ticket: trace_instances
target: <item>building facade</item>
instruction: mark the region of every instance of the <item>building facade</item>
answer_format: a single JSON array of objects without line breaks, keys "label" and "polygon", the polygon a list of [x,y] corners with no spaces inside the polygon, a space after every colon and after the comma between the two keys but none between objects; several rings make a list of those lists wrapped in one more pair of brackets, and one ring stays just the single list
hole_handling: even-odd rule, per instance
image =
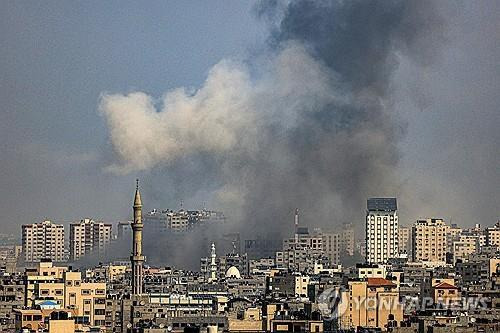
[{"label": "building facade", "polygon": [[27,262],[39,262],[43,259],[49,259],[58,262],[66,261],[64,242],[65,235],[64,232],[64,226],[59,224],[55,224],[48,220],[39,223],[22,225],[22,248],[24,256],[24,260]]},{"label": "building facade", "polygon": [[386,263],[390,258],[394,258],[398,256],[399,248],[397,203],[396,198],[372,198],[367,200],[366,227],[365,225],[366,235],[366,261],[369,263]]},{"label": "building facade", "polygon": [[107,247],[111,241],[112,237],[112,225],[101,222],[97,222],[91,219],[86,218],[77,223],[70,224],[70,260],[75,261],[89,254],[103,256]]},{"label": "building facade", "polygon": [[446,235],[447,227],[442,219],[427,219],[417,221],[412,227],[412,257],[413,261],[422,262],[446,262]]},{"label": "building facade", "polygon": [[500,221],[495,224],[495,226],[490,227],[485,230],[486,240],[486,245],[490,246],[494,246],[498,248],[500,248]]},{"label": "building facade", "polygon": [[407,227],[403,227],[399,226],[398,234],[399,240],[398,239],[399,252],[409,254],[411,251],[411,229]]}]

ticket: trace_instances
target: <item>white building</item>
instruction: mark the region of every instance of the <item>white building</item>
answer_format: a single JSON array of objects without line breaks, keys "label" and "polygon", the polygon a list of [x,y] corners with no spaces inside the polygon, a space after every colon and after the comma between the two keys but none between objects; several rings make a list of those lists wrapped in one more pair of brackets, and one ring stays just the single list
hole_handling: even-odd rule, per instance
[{"label": "white building", "polygon": [[55,224],[47,220],[40,223],[30,224],[22,226],[22,248],[24,256],[24,260],[27,262],[39,262],[43,259],[49,259],[53,261],[60,262],[65,260],[64,237],[64,225]]},{"label": "white building", "polygon": [[399,248],[397,204],[396,198],[372,198],[367,200],[366,227],[366,263],[387,263],[388,259],[397,257]]},{"label": "white building", "polygon": [[91,254],[101,256],[103,256],[107,247],[111,241],[112,235],[112,225],[101,222],[97,222],[91,219],[86,218],[76,223],[72,223],[70,226],[70,260],[75,261],[87,255]]}]

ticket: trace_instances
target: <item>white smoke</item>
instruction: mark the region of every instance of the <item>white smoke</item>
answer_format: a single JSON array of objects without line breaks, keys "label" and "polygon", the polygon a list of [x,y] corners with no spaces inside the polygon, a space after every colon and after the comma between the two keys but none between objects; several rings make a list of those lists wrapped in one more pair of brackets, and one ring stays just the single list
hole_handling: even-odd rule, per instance
[{"label": "white smoke", "polygon": [[108,167],[110,171],[122,174],[135,171],[146,170],[159,165],[170,163],[183,156],[195,153],[223,154],[250,155],[257,149],[259,136],[266,135],[263,129],[274,123],[286,128],[293,127],[304,110],[315,110],[338,98],[332,90],[331,75],[326,75],[329,70],[321,65],[308,54],[304,48],[297,44],[290,44],[273,59],[262,67],[266,69],[262,77],[252,80],[246,65],[225,60],[218,63],[210,71],[206,81],[200,89],[192,93],[183,87],[165,93],[159,106],[153,97],[139,91],[127,94],[106,94],[102,96],[99,109],[107,121],[110,133],[110,138],[119,162]]}]

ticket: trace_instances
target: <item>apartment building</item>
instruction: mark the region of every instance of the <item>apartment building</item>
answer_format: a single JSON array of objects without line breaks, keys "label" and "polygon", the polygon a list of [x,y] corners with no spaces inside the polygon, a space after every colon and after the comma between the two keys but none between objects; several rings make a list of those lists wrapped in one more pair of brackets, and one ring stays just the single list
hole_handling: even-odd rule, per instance
[{"label": "apartment building", "polygon": [[500,249],[500,221],[493,225],[495,226],[490,227],[485,230],[486,242],[487,246],[495,246]]},{"label": "apartment building", "polygon": [[55,224],[48,220],[46,220],[40,223],[22,225],[22,248],[25,262],[39,262],[43,259],[49,259],[58,262],[66,261],[64,242],[64,226],[59,224]]},{"label": "apartment building", "polygon": [[106,283],[87,282],[82,279],[81,272],[74,272],[64,271],[62,281],[52,282],[40,282],[35,290],[33,300],[35,306],[47,300],[50,300],[56,303],[62,308],[71,309],[75,311],[75,321],[86,325],[95,326],[105,326]]},{"label": "apartment building", "polygon": [[340,233],[340,252],[347,253],[347,255],[352,256],[354,255],[355,243],[355,234],[353,225],[350,223],[342,225],[342,229]]},{"label": "apartment building", "polygon": [[324,249],[325,254],[329,259],[332,264],[340,264],[340,255],[342,244],[342,236],[338,233],[322,233],[322,241]]},{"label": "apartment building", "polygon": [[382,278],[368,278],[363,281],[348,281],[348,290],[341,291],[341,301],[337,307],[339,322],[339,328],[347,330],[359,327],[372,328],[398,327],[403,319],[403,308],[399,301],[399,292],[397,289],[397,285],[386,279]]},{"label": "apartment building", "polygon": [[73,311],[76,323],[93,326],[105,326],[105,320],[106,282],[90,282],[83,279],[81,272],[68,271],[68,267],[54,266],[50,261],[43,261],[35,268],[26,269],[25,278],[26,295],[25,300],[25,306],[32,308],[38,307],[49,301],[53,302],[56,306],[62,309],[69,309]]},{"label": "apartment building", "polygon": [[416,221],[416,222],[412,227],[412,260],[418,262],[443,262],[443,265],[446,261],[446,235],[447,227],[442,219],[428,218],[430,219]]},{"label": "apartment building", "polygon": [[480,242],[476,235],[462,234],[453,242],[452,250],[453,258],[454,265],[458,261],[465,261],[469,255],[474,253],[479,250]]},{"label": "apartment building", "polygon": [[75,261],[89,254],[96,255],[100,257],[104,255],[107,248],[112,238],[112,225],[86,218],[77,223],[72,223],[70,226],[70,260]]},{"label": "apartment building", "polygon": [[366,232],[366,261],[369,263],[386,263],[391,258],[397,257],[399,253],[398,219],[397,208],[397,202],[396,198],[372,198],[367,200],[366,224],[365,228]]},{"label": "apartment building", "polygon": [[404,253],[409,254],[411,251],[411,229],[408,227],[403,227],[399,226],[398,235],[398,244],[400,253]]}]

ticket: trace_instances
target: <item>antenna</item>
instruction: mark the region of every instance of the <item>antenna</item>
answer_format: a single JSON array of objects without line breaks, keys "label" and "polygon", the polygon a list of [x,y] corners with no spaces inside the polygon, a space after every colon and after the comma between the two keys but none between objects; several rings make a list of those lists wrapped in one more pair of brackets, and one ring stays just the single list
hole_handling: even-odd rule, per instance
[{"label": "antenna", "polygon": [[136,182],[136,190],[140,189],[139,188],[139,180],[137,177]]}]

